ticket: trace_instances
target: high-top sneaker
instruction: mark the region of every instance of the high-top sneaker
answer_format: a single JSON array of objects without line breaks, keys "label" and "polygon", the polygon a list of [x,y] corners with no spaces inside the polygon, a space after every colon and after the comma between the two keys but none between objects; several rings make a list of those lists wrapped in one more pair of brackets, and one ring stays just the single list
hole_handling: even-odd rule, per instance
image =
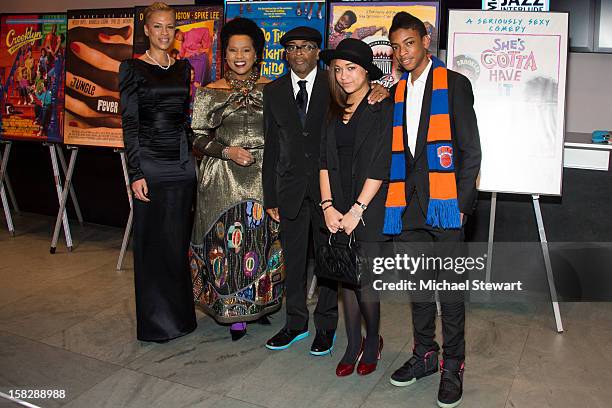
[{"label": "high-top sneaker", "polygon": [[461,404],[462,400],[463,385],[464,363],[457,360],[452,360],[448,359],[440,362],[441,377],[438,395],[438,399],[437,403],[440,408],[454,408]]},{"label": "high-top sneaker", "polygon": [[390,380],[391,384],[400,387],[409,386],[419,379],[433,374],[438,371],[438,347],[437,348],[429,351],[422,355],[418,355],[413,348],[413,356],[401,367],[393,373]]}]

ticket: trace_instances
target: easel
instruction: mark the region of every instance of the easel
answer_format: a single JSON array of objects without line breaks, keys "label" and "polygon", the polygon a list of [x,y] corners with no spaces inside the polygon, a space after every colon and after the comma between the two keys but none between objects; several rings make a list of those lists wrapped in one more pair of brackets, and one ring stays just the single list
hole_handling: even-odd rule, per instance
[{"label": "easel", "polygon": [[[9,205],[4,189],[5,183],[15,212],[19,214],[19,209],[6,171],[12,143],[11,141],[0,141],[0,144],[5,144],[4,154],[0,153],[0,200],[4,209],[6,219],[9,232],[12,236],[15,236],[15,232]],[[0,99],[4,102],[9,88],[13,81],[13,77],[15,72],[18,67],[18,61],[20,60],[23,49],[19,48],[15,56],[13,65],[7,79],[7,83],[2,84],[0,80]]]},{"label": "easel", "polygon": [[121,270],[125,254],[130,238],[133,221],[133,200],[131,192],[129,178],[127,170],[127,163],[125,155],[125,151],[122,149],[114,149],[115,152],[119,153],[122,166],[125,185],[129,203],[130,209],[127,224],[125,228],[119,257],[116,268],[117,270]]},{"label": "easel", "polygon": [[[540,206],[539,195],[533,194],[532,199],[541,245],[544,260],[554,316],[558,334],[564,331],[559,307],[550,257],[543,219]],[[493,191],[491,199],[491,206],[487,255],[486,273],[485,278],[487,283],[491,281],[491,271],[493,248],[494,230],[495,224],[497,193]]]},{"label": "easel", "polygon": [[8,141],[2,141],[1,144],[4,144],[4,153],[0,152],[0,198],[4,211],[8,229],[11,236],[16,236],[9,205],[4,187],[5,182],[14,207],[18,211],[12,189],[6,173],[12,142]]},{"label": "easel", "polygon": [[308,292],[307,297],[308,300],[312,299],[312,298],[317,287],[317,278],[314,274],[311,283],[311,285]]},{"label": "easel", "polygon": [[[73,248],[73,244],[68,220],[65,208],[69,193],[73,202],[79,223],[83,226],[83,219],[81,213],[72,184],[72,178],[78,152],[78,147],[72,146],[66,146],[71,152],[70,160],[67,169],[64,156],[60,146],[59,150],[56,144],[48,143],[52,165],[57,194],[60,207],[57,216],[51,244],[50,249],[51,254],[55,254],[61,226],[63,225],[68,251],[71,252]],[[65,175],[65,182],[63,188],[62,186],[58,163],[58,157]]]},{"label": "easel", "polygon": [[[5,187],[8,193],[10,201],[11,204],[15,213],[19,214],[21,213],[17,203],[13,189],[9,178],[8,171],[5,174],[4,179]],[[2,156],[0,153],[0,161],[2,160]]]}]

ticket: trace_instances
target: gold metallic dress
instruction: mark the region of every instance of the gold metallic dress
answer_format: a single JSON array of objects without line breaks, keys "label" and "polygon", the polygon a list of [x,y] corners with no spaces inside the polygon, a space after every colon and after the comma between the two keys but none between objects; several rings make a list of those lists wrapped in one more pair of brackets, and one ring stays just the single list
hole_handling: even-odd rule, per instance
[{"label": "gold metallic dress", "polygon": [[[282,303],[284,272],[284,263],[279,236],[279,226],[265,212],[263,207],[262,166],[264,140],[263,129],[263,84],[257,84],[249,93],[226,89],[199,88],[194,101],[192,127],[195,133],[194,150],[204,155],[200,167],[197,195],[197,207],[190,249],[190,260],[195,301],[219,322],[230,323],[255,320],[280,308]],[[240,146],[249,151],[255,160],[251,166],[244,167],[222,157],[222,149],[227,146]]]}]

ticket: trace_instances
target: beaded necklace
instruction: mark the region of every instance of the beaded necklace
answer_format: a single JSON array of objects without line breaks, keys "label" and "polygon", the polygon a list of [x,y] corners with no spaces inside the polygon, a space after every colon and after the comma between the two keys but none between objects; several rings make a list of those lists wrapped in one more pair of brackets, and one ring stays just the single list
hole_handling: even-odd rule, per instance
[{"label": "beaded necklace", "polygon": [[258,69],[252,69],[250,74],[248,78],[243,80],[235,78],[233,71],[228,69],[225,73],[224,77],[231,89],[239,92],[245,95],[249,94],[253,89],[255,87],[256,83],[259,78],[260,74]]}]

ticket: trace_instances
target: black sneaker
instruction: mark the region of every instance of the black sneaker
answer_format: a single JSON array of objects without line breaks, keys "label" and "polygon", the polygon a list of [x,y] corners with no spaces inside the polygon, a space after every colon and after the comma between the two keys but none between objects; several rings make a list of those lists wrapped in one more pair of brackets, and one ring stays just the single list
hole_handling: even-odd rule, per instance
[{"label": "black sneaker", "polygon": [[336,339],[335,330],[317,330],[314,340],[311,347],[310,354],[317,356],[321,356],[323,355],[330,354],[334,346],[335,340]]},{"label": "black sneaker", "polygon": [[277,334],[267,341],[266,346],[268,349],[275,350],[283,350],[289,348],[293,343],[303,339],[309,336],[309,332],[308,329],[298,330],[290,330],[283,327]]},{"label": "black sneaker", "polygon": [[440,362],[441,377],[437,403],[440,408],[454,408],[461,404],[462,400],[464,363],[456,360],[448,360]]},{"label": "black sneaker", "polygon": [[393,373],[390,380],[391,384],[400,387],[408,386],[412,384],[417,380],[435,373],[438,371],[438,349],[428,351],[422,356],[415,354],[413,349],[413,356],[401,367]]}]

